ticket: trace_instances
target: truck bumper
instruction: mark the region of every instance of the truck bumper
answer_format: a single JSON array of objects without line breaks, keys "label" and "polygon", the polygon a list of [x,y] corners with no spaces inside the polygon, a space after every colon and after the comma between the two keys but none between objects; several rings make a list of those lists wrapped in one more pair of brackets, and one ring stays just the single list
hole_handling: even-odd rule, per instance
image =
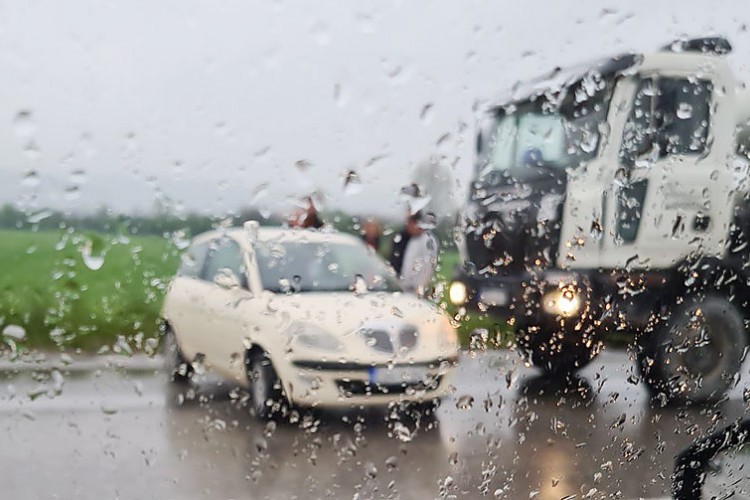
[{"label": "truck bumper", "polygon": [[582,316],[589,315],[591,307],[589,298],[591,293],[582,276],[578,274],[554,271],[533,274],[529,273],[509,276],[499,276],[483,277],[460,273],[455,276],[451,286],[458,282],[465,287],[465,301],[453,304],[469,309],[482,311],[511,320],[518,325],[559,326],[563,323],[572,323]]}]

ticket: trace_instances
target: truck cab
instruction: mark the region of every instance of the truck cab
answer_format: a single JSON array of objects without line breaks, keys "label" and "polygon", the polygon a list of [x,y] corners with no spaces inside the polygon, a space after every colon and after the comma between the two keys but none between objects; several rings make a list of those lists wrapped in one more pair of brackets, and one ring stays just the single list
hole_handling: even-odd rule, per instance
[{"label": "truck cab", "polygon": [[745,304],[747,297],[747,149],[747,98],[735,80],[726,58],[731,46],[721,37],[678,41],[653,54],[623,54],[565,71],[558,69],[489,109],[478,126],[475,173],[459,228],[461,263],[449,291],[453,304],[507,317],[516,329],[518,344],[526,356],[553,379],[568,376],[594,358],[612,330],[632,333],[639,356],[639,369],[653,394],[667,401],[695,401],[719,398],[737,372],[747,342]]}]

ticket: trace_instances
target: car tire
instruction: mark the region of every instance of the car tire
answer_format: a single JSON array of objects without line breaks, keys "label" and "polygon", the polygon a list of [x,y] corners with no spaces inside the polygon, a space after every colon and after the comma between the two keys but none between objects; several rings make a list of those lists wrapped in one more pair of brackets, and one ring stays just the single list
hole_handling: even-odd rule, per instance
[{"label": "car tire", "polygon": [[682,404],[710,402],[721,398],[730,388],[740,370],[747,341],[743,315],[728,299],[718,295],[709,295],[702,299],[687,299],[683,305],[676,307],[666,322],[660,325],[644,339],[638,357],[638,367],[643,380],[654,398],[666,403]]},{"label": "car tire", "polygon": [[177,341],[176,336],[170,327],[166,326],[164,331],[163,342],[163,353],[168,381],[177,384],[185,384],[189,383],[194,372],[192,365],[187,361],[181,352]]},{"label": "car tire", "polygon": [[281,382],[268,355],[264,352],[250,352],[247,357],[247,374],[250,386],[250,400],[251,406],[256,416],[264,420],[269,420],[286,414],[288,409]]}]

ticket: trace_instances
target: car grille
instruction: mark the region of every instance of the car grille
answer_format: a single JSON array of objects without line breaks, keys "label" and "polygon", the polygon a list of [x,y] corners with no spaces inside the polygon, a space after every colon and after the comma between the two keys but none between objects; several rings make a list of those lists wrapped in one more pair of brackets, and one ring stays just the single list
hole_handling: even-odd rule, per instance
[{"label": "car grille", "polygon": [[408,392],[433,391],[437,389],[443,376],[436,376],[426,383],[425,382],[392,384],[378,384],[360,380],[336,380],[339,391],[346,397],[368,395],[403,394]]},{"label": "car grille", "polygon": [[397,329],[365,328],[362,331],[366,344],[376,350],[386,353],[392,353],[399,352],[403,350],[410,350],[415,347],[417,342],[418,332],[414,326],[402,326]]}]

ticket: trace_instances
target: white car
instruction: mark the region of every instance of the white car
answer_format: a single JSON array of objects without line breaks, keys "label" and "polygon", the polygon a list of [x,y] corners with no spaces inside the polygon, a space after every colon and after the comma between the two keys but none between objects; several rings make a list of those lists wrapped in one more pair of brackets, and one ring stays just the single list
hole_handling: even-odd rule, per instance
[{"label": "white car", "polygon": [[429,407],[449,391],[449,377],[458,355],[458,339],[449,319],[433,304],[401,291],[391,269],[358,238],[340,233],[293,229],[260,228],[253,221],[240,228],[219,230],[198,235],[182,258],[182,265],[167,292],[162,312],[165,329],[165,350],[174,380],[186,380],[192,373],[191,363],[198,362],[248,389],[256,415],[267,418],[292,404],[303,406],[354,407],[402,402]]}]

